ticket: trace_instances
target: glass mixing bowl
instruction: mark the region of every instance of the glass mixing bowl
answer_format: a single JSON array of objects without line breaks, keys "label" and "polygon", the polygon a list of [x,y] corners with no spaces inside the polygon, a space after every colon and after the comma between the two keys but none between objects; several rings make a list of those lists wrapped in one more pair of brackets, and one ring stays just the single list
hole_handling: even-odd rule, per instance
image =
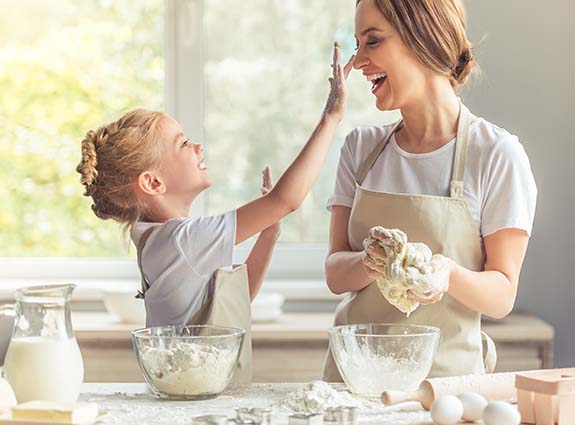
[{"label": "glass mixing bowl", "polygon": [[205,325],[203,326],[177,326],[151,327],[132,331],[133,342],[139,365],[148,385],[155,395],[161,398],[182,400],[212,398],[224,391],[232,379],[239,356],[245,331],[241,329]]},{"label": "glass mixing bowl", "polygon": [[329,336],[330,348],[341,376],[350,390],[357,395],[367,397],[380,397],[383,391],[389,390],[410,391],[417,389],[420,384],[427,376],[430,371],[439,340],[440,330],[436,327],[413,325],[385,324],[358,324],[337,326],[329,329]]}]

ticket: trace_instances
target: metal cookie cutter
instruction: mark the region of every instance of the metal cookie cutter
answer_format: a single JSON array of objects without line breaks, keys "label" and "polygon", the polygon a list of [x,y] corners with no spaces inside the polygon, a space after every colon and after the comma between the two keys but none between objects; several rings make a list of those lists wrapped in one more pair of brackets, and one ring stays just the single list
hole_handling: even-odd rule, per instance
[{"label": "metal cookie cutter", "polygon": [[271,416],[271,408],[236,408],[236,423],[249,423],[259,425],[272,425]]},{"label": "metal cookie cutter", "polygon": [[322,414],[314,413],[303,413],[301,414],[295,414],[289,415],[288,421],[288,425],[323,425],[324,423]]},{"label": "metal cookie cutter", "polygon": [[357,407],[349,406],[337,406],[339,407],[326,408],[324,415],[325,422],[340,425],[355,425],[358,423],[357,416]]},{"label": "metal cookie cutter", "polygon": [[195,425],[228,425],[228,417],[224,415],[204,415],[202,416],[198,416],[193,418],[192,423]]}]

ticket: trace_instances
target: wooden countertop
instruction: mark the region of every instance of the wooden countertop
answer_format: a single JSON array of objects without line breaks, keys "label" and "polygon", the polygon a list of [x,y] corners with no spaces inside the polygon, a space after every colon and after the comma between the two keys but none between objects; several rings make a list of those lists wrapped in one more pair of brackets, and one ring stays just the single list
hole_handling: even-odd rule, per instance
[{"label": "wooden countertop", "polygon": [[[252,329],[252,340],[257,341],[318,341],[327,340],[327,330],[333,325],[333,313],[289,313],[281,315],[276,321],[269,323],[254,323]],[[483,321],[481,328],[497,342],[520,342],[530,341],[534,342],[551,341],[554,336],[554,328],[537,317],[521,314],[512,314],[501,320],[488,319]],[[144,324],[131,324],[121,323],[108,313],[87,313],[73,312],[72,317],[73,326],[76,337],[79,341],[101,340],[114,341],[125,341],[131,339],[131,331],[138,328],[144,327]]]}]

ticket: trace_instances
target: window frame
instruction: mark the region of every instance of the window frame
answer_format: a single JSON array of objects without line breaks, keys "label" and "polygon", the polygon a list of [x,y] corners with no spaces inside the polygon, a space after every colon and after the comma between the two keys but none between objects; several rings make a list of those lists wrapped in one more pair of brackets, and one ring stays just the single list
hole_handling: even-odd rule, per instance
[{"label": "window frame", "polygon": [[[177,119],[192,140],[204,143],[204,59],[203,22],[204,0],[164,0],[164,61],[165,65],[164,98],[166,112]],[[135,258],[96,258],[6,257],[0,257],[0,299],[11,299],[15,288],[28,285],[73,282],[78,285],[75,298],[81,300],[99,300],[103,290],[120,286],[138,288],[140,278]],[[288,299],[317,300],[330,300],[338,298],[330,292],[324,282],[324,264],[327,252],[327,243],[279,243],[276,247],[263,290],[282,293]],[[201,215],[206,209],[206,198],[200,194],[190,211],[190,215]],[[236,248],[235,257],[241,262],[249,254],[249,246],[243,245]]]}]

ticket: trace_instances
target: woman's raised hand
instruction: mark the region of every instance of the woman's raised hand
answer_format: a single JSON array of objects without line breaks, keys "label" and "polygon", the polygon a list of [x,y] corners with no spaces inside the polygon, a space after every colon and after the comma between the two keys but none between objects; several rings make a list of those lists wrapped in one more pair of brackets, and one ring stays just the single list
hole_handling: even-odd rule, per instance
[{"label": "woman's raised hand", "polygon": [[338,123],[342,120],[345,112],[345,107],[347,96],[347,91],[345,85],[345,81],[351,71],[355,59],[355,55],[352,55],[346,65],[342,67],[340,63],[340,47],[338,42],[334,42],[334,47],[332,69],[332,77],[329,78],[331,88],[328,97],[324,111],[324,116],[335,119]]}]

